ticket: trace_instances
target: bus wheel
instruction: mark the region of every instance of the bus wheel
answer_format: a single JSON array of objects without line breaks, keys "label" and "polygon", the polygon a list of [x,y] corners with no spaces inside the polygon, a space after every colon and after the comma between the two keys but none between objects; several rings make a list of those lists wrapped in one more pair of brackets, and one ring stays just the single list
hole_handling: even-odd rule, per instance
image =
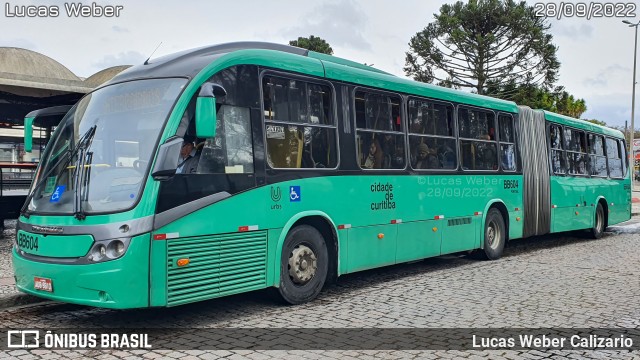
[{"label": "bus wheel", "polygon": [[325,282],[328,268],[328,253],[324,239],[320,232],[312,226],[300,225],[290,230],[284,242],[281,260],[281,268],[279,294],[284,301],[290,304],[299,304],[313,300],[320,292]]},{"label": "bus wheel", "polygon": [[506,235],[506,229],[503,217],[499,210],[491,208],[488,213],[485,221],[484,234],[484,245],[482,254],[486,259],[493,260],[500,258],[504,250]]},{"label": "bus wheel", "polygon": [[594,226],[591,230],[591,235],[594,239],[598,239],[601,238],[604,230],[605,225],[605,221],[604,210],[601,203],[598,203],[596,210]]}]

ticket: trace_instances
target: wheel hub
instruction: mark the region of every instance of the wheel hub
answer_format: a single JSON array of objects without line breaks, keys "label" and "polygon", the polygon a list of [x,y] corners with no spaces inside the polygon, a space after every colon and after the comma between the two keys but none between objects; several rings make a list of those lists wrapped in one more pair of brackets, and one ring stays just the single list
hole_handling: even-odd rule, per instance
[{"label": "wheel hub", "polygon": [[500,236],[499,230],[496,224],[492,221],[487,228],[486,237],[487,237],[489,246],[493,248],[498,245],[498,241],[496,241],[497,237]]},{"label": "wheel hub", "polygon": [[313,278],[317,269],[317,259],[312,249],[304,245],[297,245],[291,253],[289,259],[289,275],[294,283],[299,284],[305,284]]}]

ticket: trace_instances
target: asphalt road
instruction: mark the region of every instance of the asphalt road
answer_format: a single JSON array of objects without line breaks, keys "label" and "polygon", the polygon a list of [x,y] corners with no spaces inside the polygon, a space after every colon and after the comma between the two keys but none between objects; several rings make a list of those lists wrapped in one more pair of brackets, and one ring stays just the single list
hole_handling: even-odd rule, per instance
[{"label": "asphalt road", "polygon": [[[283,306],[274,301],[269,291],[260,291],[173,308],[119,311],[56,303],[50,303],[0,310],[0,324],[9,329],[44,328],[165,328],[171,331],[171,340],[186,343],[201,341],[188,329],[199,328],[293,329],[300,328],[609,328],[640,328],[640,266],[640,221],[637,217],[623,227],[612,227],[600,240],[591,240],[579,233],[573,233],[518,240],[509,243],[503,258],[497,261],[480,261],[461,256],[444,256],[410,264],[398,265],[340,277],[338,284],[327,286],[316,301],[298,306]],[[0,352],[0,358],[45,359],[94,357],[99,359],[144,358],[206,359],[210,358],[247,359],[288,358],[292,359],[345,358],[369,359],[420,358],[497,358],[520,359],[555,358],[640,358],[640,352],[576,350],[486,350],[482,351],[350,350],[260,350],[256,351],[242,350],[161,350],[163,344],[155,344],[151,350],[17,350]],[[6,239],[0,240],[1,275],[9,274]],[[393,337],[379,341],[394,341]]]}]

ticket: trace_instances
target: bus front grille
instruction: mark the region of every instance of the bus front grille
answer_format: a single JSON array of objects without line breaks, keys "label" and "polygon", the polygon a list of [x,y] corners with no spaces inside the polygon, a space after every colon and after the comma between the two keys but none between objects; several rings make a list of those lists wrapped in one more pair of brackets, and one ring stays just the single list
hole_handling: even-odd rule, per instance
[{"label": "bus front grille", "polygon": [[[168,298],[167,304],[171,306],[258,289],[266,287],[267,235],[266,231],[255,231],[211,236],[173,239],[167,241],[168,251]],[[181,259],[188,259],[188,264],[183,266],[176,264]]]}]

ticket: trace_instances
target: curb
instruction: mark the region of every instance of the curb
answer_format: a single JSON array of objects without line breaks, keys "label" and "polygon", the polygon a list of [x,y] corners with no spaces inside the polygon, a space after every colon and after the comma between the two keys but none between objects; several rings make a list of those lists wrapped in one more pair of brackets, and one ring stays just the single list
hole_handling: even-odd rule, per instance
[{"label": "curb", "polygon": [[42,303],[50,302],[50,300],[45,299],[25,294],[12,294],[10,295],[0,296],[0,311],[7,310],[11,308],[20,307],[28,305],[34,305]]}]

